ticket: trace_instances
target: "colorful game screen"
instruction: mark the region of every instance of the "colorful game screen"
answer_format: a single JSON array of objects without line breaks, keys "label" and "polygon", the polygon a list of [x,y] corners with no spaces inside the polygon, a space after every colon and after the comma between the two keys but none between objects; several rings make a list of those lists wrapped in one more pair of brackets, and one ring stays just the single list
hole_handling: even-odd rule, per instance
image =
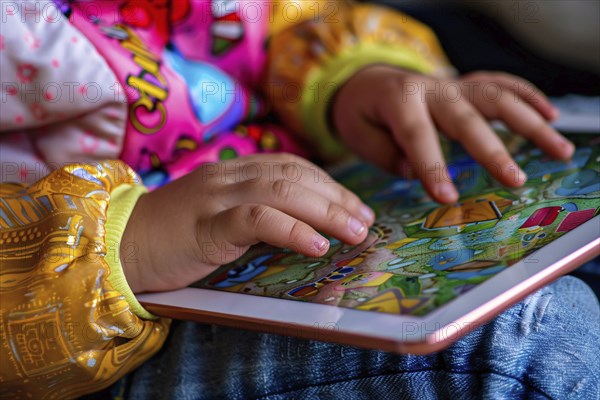
[{"label": "colorful game screen", "polygon": [[256,246],[236,262],[222,267],[193,286],[203,288],[331,305],[368,311],[423,316],[467,292],[486,280],[511,266],[531,253],[598,215],[600,210],[600,135],[575,135],[570,137],[578,147],[570,163],[549,159],[539,150],[516,138],[507,144],[528,176],[528,182],[521,188],[507,189],[494,180],[458,146],[446,143],[450,173],[461,194],[460,202],[452,205],[439,205],[429,198],[418,181],[406,180],[385,173],[367,164],[357,162],[335,171],[334,177],[355,192],[375,210],[378,217],[366,240],[358,246],[347,246],[332,238],[330,249],[324,257],[315,259],[265,245]]}]

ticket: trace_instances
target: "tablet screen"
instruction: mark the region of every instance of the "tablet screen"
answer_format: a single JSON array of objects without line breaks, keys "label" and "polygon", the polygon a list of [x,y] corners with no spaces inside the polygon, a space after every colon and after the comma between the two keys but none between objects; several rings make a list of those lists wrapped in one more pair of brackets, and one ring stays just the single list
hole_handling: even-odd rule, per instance
[{"label": "tablet screen", "polygon": [[298,255],[288,249],[278,249],[264,245],[256,246],[236,262],[222,267],[192,286],[197,287],[344,307],[367,311],[423,316],[465,293],[559,237],[598,215],[600,211],[600,135],[574,135],[570,137],[578,147],[570,163],[549,159],[540,150],[515,139],[509,147],[529,178],[523,188],[505,189],[495,181],[458,146],[446,144],[446,152],[453,155],[449,160],[449,173],[461,193],[460,201],[453,205],[439,205],[429,199],[418,181],[402,179],[385,173],[367,164],[356,162],[335,170],[334,177],[355,192],[376,211],[378,217],[366,240],[358,246],[347,246],[334,239],[326,256],[316,259]]}]

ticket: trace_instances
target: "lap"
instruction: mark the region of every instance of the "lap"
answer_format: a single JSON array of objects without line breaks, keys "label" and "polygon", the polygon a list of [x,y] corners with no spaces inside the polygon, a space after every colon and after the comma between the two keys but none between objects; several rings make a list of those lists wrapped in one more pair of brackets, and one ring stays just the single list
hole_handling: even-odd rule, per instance
[{"label": "lap", "polygon": [[176,322],[165,346],[159,353],[127,378],[128,397],[132,399],[151,399],[256,398],[275,399],[298,398],[511,398],[525,396],[532,398],[595,398],[599,395],[600,347],[600,311],[596,297],[586,285],[576,278],[567,276],[542,289],[503,313],[491,322],[475,330],[445,350],[428,356],[400,355],[327,343],[186,322]]}]

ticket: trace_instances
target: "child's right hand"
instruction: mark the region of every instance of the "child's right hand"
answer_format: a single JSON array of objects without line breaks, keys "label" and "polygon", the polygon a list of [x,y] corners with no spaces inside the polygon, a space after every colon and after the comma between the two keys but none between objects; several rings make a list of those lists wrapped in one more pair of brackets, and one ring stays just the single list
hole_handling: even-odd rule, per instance
[{"label": "child's right hand", "polygon": [[278,155],[256,155],[203,166],[186,176],[140,198],[131,216],[122,238],[121,249],[134,247],[137,251],[132,257],[121,256],[124,271],[133,292],[162,291],[184,287],[206,276],[219,266],[240,258],[254,243],[263,242],[280,247],[286,247],[305,255],[315,257],[325,255],[330,243],[314,229],[320,230],[350,244],[358,244],[366,238],[368,227],[374,222],[375,214],[357,196],[334,181],[321,169],[305,160],[291,155]]},{"label": "child's right hand", "polygon": [[444,80],[385,65],[372,65],[358,72],[340,88],[332,105],[332,121],[342,142],[358,155],[394,173],[418,177],[429,194],[434,200],[444,203],[452,203],[458,200],[459,195],[450,177],[437,134],[438,128],[450,139],[460,142],[468,153],[502,184],[512,188],[522,186],[527,178],[500,139],[488,124],[487,120],[501,120],[514,132],[533,142],[553,158],[567,160],[574,154],[574,145],[549,125],[549,121],[557,118],[558,112],[544,95],[530,83],[512,75],[495,72],[474,72],[456,79]]}]

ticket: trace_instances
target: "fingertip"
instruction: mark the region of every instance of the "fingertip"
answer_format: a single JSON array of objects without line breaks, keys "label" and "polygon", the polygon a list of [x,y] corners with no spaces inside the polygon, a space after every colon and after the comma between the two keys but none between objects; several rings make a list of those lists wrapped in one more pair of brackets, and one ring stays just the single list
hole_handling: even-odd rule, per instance
[{"label": "fingertip", "polygon": [[345,243],[351,245],[357,245],[363,242],[367,237],[369,233],[368,225],[363,224],[360,231],[352,231],[347,234],[342,235],[337,238],[341,240]]},{"label": "fingertip", "polygon": [[533,105],[534,108],[543,116],[545,120],[550,122],[554,121],[559,118],[560,112],[557,107],[551,104],[548,100],[544,100],[541,105]]},{"label": "fingertip", "polygon": [[313,237],[313,247],[310,252],[312,254],[305,254],[307,255],[317,257],[321,257],[325,255],[328,251],[330,247],[330,242],[325,238],[318,234]]},{"label": "fingertip", "polygon": [[364,204],[360,207],[360,213],[363,218],[364,222],[369,226],[370,226],[374,223],[376,216],[374,211],[368,206]]},{"label": "fingertip", "polygon": [[443,182],[438,184],[435,190],[436,199],[442,203],[455,203],[459,199],[459,195],[455,187],[452,183],[448,182]]},{"label": "fingertip", "polygon": [[533,97],[524,98],[525,101],[548,121],[552,121],[559,117],[559,111],[557,107],[553,105],[545,94],[540,91],[536,91]]},{"label": "fingertip", "polygon": [[550,108],[548,113],[547,118],[549,121],[556,121],[560,116],[560,110],[556,107],[552,105],[550,105]]},{"label": "fingertip", "polygon": [[517,186],[520,187],[522,186],[527,182],[528,178],[527,174],[523,171],[520,168],[515,181]]},{"label": "fingertip", "polygon": [[555,141],[555,145],[558,150],[559,158],[566,160],[570,159],[573,155],[575,151],[575,145],[570,141],[561,135],[559,133]]},{"label": "fingertip", "polygon": [[503,181],[507,186],[512,187],[521,187],[526,183],[528,178],[526,174],[518,165],[514,164],[510,165],[506,168],[506,176],[508,176],[508,179],[503,179]]}]

